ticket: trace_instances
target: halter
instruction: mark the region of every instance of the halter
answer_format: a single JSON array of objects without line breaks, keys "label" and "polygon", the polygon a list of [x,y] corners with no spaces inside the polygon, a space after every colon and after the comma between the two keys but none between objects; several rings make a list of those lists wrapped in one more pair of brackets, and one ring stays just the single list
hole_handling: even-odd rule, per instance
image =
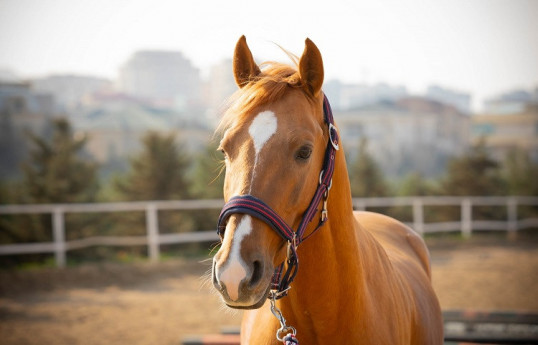
[{"label": "halter", "polygon": [[[228,218],[233,214],[248,214],[264,222],[285,240],[288,242],[287,261],[276,268],[273,275],[270,298],[274,301],[287,295],[290,285],[297,274],[298,266],[297,246],[323,226],[328,219],[327,202],[329,191],[332,185],[332,177],[334,169],[336,151],[339,150],[339,139],[337,130],[335,126],[332,111],[327,98],[324,94],[323,106],[324,112],[324,119],[328,127],[329,138],[325,152],[325,156],[319,179],[318,187],[298,227],[295,231],[269,206],[261,200],[251,195],[233,196],[224,206],[219,216],[217,232],[221,236],[224,232]],[[320,203],[323,198],[323,206],[319,222],[317,226],[310,235],[304,237],[305,230],[316,214]]]}]

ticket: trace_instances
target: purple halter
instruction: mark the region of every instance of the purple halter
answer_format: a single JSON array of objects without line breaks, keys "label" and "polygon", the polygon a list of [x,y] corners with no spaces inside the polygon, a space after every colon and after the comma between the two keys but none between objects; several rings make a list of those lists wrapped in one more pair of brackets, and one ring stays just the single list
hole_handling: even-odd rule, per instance
[{"label": "purple halter", "polygon": [[[332,177],[334,170],[335,154],[339,147],[339,139],[337,130],[335,126],[331,108],[328,99],[324,96],[323,106],[324,112],[324,118],[329,130],[329,139],[327,144],[323,166],[320,175],[318,187],[308,207],[304,213],[299,228],[295,232],[273,209],[261,200],[251,195],[236,196],[231,198],[224,206],[219,217],[217,231],[220,236],[224,233],[228,218],[233,214],[248,214],[264,222],[288,242],[287,266],[284,272],[284,263],[275,269],[272,282],[272,292],[275,299],[286,296],[291,283],[297,273],[298,267],[297,246],[321,227],[328,220],[327,205],[328,194],[332,184]],[[305,230],[317,212],[318,205],[323,200],[323,207],[318,225],[310,235],[304,237]]]}]

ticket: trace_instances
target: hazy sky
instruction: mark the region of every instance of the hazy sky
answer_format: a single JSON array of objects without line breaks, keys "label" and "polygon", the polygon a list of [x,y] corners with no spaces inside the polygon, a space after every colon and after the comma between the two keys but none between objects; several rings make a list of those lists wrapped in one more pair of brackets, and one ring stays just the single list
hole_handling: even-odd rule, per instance
[{"label": "hazy sky", "polygon": [[325,63],[326,79],[337,78],[347,82],[402,84],[415,93],[422,91],[433,82],[452,89],[473,93],[476,103],[485,97],[513,88],[535,88],[538,84],[538,1],[532,0],[372,0],[368,1],[348,0],[305,1],[283,0],[224,0],[220,1],[188,0],[165,1],[153,0],[0,0],[0,69],[10,69],[23,77],[43,76],[54,73],[87,74],[115,78],[118,68],[135,50],[148,49],[180,50],[205,74],[211,65],[225,58],[231,58],[234,45],[240,35],[245,34],[257,60],[286,60],[285,56],[272,42],[277,43],[297,55],[303,51],[305,37],[309,37],[320,47]]}]

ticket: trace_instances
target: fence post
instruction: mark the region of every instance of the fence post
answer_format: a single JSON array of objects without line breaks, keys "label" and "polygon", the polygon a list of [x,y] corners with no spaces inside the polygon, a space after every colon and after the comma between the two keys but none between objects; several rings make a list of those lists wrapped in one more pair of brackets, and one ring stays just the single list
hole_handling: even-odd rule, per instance
[{"label": "fence post", "polygon": [[158,225],[157,208],[154,203],[148,203],[146,207],[146,219],[148,243],[148,255],[151,262],[158,262],[160,257],[159,238]]},{"label": "fence post", "polygon": [[415,230],[418,233],[422,236],[424,235],[424,214],[423,203],[422,199],[418,198],[414,198],[413,201],[412,208],[413,206],[413,222]]},{"label": "fence post", "polygon": [[461,210],[461,231],[464,238],[468,238],[471,236],[472,230],[472,204],[471,199],[467,198],[462,199]]},{"label": "fence post", "polygon": [[511,197],[507,199],[507,207],[508,237],[512,239],[515,238],[518,228],[518,218],[517,209],[518,205],[517,203],[517,199],[513,197]]},{"label": "fence post", "polygon": [[364,200],[364,198],[363,200],[362,198],[357,201],[357,206],[356,210],[359,211],[365,211],[366,209],[366,204]]},{"label": "fence post", "polygon": [[60,207],[55,207],[52,214],[53,226],[54,249],[56,266],[62,268],[66,266],[66,254],[65,233],[64,210]]}]

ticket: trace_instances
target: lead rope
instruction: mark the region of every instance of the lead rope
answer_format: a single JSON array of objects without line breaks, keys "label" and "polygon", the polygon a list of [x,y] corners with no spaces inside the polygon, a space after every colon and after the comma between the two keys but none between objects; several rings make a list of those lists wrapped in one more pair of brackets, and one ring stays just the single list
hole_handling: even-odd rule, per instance
[{"label": "lead rope", "polygon": [[[280,324],[280,328],[277,330],[276,335],[277,340],[281,342],[285,345],[290,345],[299,344],[296,335],[297,333],[294,327],[286,324],[286,321],[280,309],[276,305],[276,300],[287,295],[288,290],[292,287],[288,285],[282,292],[276,285],[276,289],[271,290],[269,296],[271,313],[276,317]],[[296,251],[297,247],[296,235],[294,233],[292,240],[288,242],[287,255],[287,259],[288,265],[295,265],[295,272],[297,271],[298,259]]]},{"label": "lead rope", "polygon": [[276,307],[276,303],[277,293],[271,292],[270,301],[270,305],[271,311],[276,318],[277,318],[280,323],[281,327],[277,330],[276,335],[277,340],[281,342],[285,345],[298,345],[299,343],[296,337],[296,329],[292,326],[287,325],[284,317],[280,309]]}]

